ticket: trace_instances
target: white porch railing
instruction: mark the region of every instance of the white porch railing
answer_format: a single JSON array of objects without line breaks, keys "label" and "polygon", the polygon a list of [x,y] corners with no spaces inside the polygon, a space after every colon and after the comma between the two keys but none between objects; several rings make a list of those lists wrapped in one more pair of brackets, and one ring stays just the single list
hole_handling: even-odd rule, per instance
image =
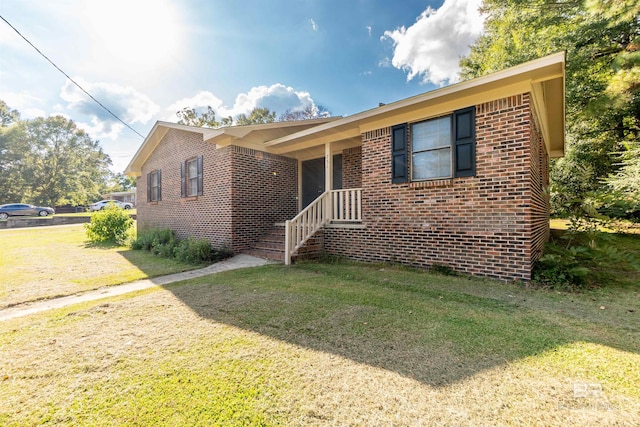
[{"label": "white porch railing", "polygon": [[285,264],[289,265],[294,252],[304,245],[307,240],[321,228],[332,221],[351,222],[360,222],[362,218],[361,188],[326,191],[310,204],[291,220],[287,220],[285,224]]}]

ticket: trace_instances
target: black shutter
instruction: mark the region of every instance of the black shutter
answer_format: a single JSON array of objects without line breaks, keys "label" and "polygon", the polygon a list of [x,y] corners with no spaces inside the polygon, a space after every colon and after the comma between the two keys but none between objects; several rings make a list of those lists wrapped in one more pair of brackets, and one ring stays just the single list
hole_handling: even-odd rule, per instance
[{"label": "black shutter", "polygon": [[182,162],[181,165],[181,197],[186,197],[187,193],[186,191],[187,187],[187,182],[186,184],[187,179],[186,166],[186,162]]},{"label": "black shutter", "polygon": [[162,185],[161,170],[159,170],[157,171],[158,189],[158,194],[157,201],[161,201],[162,199]]},{"label": "black shutter", "polygon": [[408,182],[408,174],[407,131],[407,124],[392,126],[392,183],[403,183]]},{"label": "black shutter", "polygon": [[147,202],[150,202],[151,200],[151,173],[148,173],[147,176]]},{"label": "black shutter", "polygon": [[203,195],[203,155],[201,155],[197,157],[197,172],[198,176],[197,187],[197,195]]},{"label": "black shutter", "polygon": [[475,107],[471,107],[455,111],[453,115],[454,153],[454,177],[462,177],[475,176],[476,170],[476,153],[475,122]]}]

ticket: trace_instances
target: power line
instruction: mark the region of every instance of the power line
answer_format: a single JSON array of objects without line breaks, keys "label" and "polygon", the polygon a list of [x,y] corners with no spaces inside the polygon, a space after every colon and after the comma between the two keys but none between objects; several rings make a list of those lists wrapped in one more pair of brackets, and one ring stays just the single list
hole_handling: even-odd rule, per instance
[{"label": "power line", "polygon": [[40,54],[44,58],[70,81],[83,92],[88,96],[101,107],[117,120],[139,136],[144,139],[145,137],[120,118],[108,108],[99,101],[79,84],[60,68],[42,52],[30,41],[23,35],[10,23],[2,16],[0,14],[0,18],[8,25],[22,38]]}]

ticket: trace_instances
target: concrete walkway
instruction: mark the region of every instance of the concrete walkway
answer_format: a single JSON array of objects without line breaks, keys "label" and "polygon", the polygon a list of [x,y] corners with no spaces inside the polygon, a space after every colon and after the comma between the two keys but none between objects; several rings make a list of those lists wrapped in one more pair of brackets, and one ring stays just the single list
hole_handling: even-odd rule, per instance
[{"label": "concrete walkway", "polygon": [[274,262],[244,254],[240,254],[233,257],[201,269],[193,270],[150,279],[146,279],[120,285],[105,287],[79,294],[22,304],[17,305],[0,311],[0,322],[14,318],[21,317],[48,310],[60,308],[77,303],[96,300],[163,285],[208,275],[224,271],[265,265]]}]

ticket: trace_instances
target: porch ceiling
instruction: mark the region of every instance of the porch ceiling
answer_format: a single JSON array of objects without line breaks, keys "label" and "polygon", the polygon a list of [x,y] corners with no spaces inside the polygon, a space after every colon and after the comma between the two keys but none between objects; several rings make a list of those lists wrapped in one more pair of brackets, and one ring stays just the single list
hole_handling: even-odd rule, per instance
[{"label": "porch ceiling", "polygon": [[[291,152],[290,149],[283,152],[287,157],[291,157],[300,160],[309,160],[325,156],[325,145],[323,144],[301,148]],[[363,143],[360,135],[354,138],[345,139],[331,143],[331,150],[333,154],[340,154],[343,150],[360,146]],[[279,153],[277,150],[269,150],[270,152]]]}]

